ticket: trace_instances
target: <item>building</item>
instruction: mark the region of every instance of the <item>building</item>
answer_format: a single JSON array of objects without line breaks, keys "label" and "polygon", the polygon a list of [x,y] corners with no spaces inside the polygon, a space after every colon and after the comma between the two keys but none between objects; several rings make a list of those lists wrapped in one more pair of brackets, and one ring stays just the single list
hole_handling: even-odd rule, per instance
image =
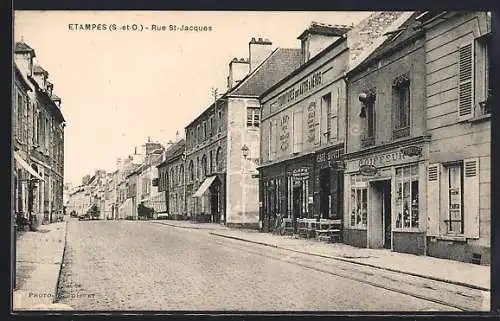
[{"label": "building", "polygon": [[273,229],[277,214],[291,219],[315,217],[328,218],[341,218],[341,206],[343,175],[342,168],[338,164],[344,152],[345,132],[345,102],[346,85],[342,78],[349,59],[345,34],[351,27],[313,23],[297,38],[301,40],[301,66],[264,92],[261,97],[262,115],[260,154],[261,163],[259,167],[260,185],[261,220],[262,228],[267,231]]},{"label": "building", "polygon": [[258,177],[256,167],[259,161],[260,127],[260,103],[258,98],[263,91],[273,85],[300,65],[300,50],[294,49],[272,48],[272,44],[268,39],[252,39],[249,43],[249,59],[234,59],[229,63],[228,90],[220,97],[215,97],[214,102],[186,127],[186,198],[188,215],[199,221],[220,221],[229,226],[238,226],[257,227],[259,219],[258,194]]},{"label": "building", "polygon": [[487,264],[491,261],[491,143],[491,98],[493,94],[492,78],[491,31],[491,15],[487,12],[455,12],[437,11],[424,13],[416,19],[421,23],[420,28],[425,34],[425,85],[426,99],[424,116],[427,122],[427,131],[431,138],[429,149],[429,164],[427,172],[427,232],[426,253],[432,256],[470,262],[474,260]]},{"label": "building", "polygon": [[[41,223],[62,220],[63,214],[64,149],[64,132],[65,120],[61,111],[61,100],[54,92],[54,85],[48,81],[49,73],[39,65],[34,63],[35,51],[24,42],[16,42],[14,50],[14,65],[15,83],[13,96],[15,139],[18,146],[14,145],[16,164],[16,168],[22,168],[39,181],[37,183],[22,172],[17,182],[19,186],[15,191],[18,199],[16,211],[28,213],[34,225]],[[23,200],[19,202],[19,194]]]},{"label": "building", "polygon": [[344,222],[343,239],[344,243],[360,247],[377,248],[387,248],[399,252],[418,254],[425,254],[426,210],[426,163],[428,158],[429,140],[426,129],[425,116],[425,100],[421,98],[425,90],[425,54],[423,33],[417,27],[418,23],[415,19],[418,13],[405,13],[400,16],[405,21],[394,30],[386,35],[382,44],[359,64],[351,68],[347,74],[348,84],[347,118],[348,130],[345,164]]},{"label": "building", "polygon": [[84,185],[73,187],[69,193],[67,209],[67,213],[70,214],[73,212],[78,216],[86,214],[89,209],[91,205],[91,200],[89,191],[88,186]]},{"label": "building", "polygon": [[158,179],[158,170],[157,166],[162,160],[164,148],[160,143],[156,143],[149,141],[144,145],[145,151],[145,157],[143,166],[138,174],[139,178],[138,178],[141,182],[141,187],[139,200],[139,204],[142,203],[147,207],[160,212],[164,210],[162,206],[163,203],[157,185]]},{"label": "building", "polygon": [[357,26],[330,25],[313,22],[298,38],[301,42],[301,65],[277,84],[261,94],[262,110],[261,142],[260,193],[262,229],[267,230],[274,229],[277,214],[291,219],[294,226],[298,218],[311,218],[344,219],[344,155],[347,143],[347,103],[348,89],[345,74],[349,69],[363,61],[380,43],[384,33],[398,27],[404,20],[405,12],[377,12],[362,20]]},{"label": "building", "polygon": [[186,142],[184,138],[181,138],[165,151],[165,159],[157,166],[159,174],[158,189],[165,204],[164,208],[170,218],[175,219],[187,219],[185,192],[185,150]]}]

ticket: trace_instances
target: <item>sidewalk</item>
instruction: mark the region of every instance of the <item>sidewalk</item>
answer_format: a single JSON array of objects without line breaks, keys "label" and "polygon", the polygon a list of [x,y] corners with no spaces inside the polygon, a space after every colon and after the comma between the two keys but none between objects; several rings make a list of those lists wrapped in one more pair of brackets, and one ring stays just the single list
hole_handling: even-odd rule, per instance
[{"label": "sidewalk", "polygon": [[383,269],[441,281],[461,285],[486,291],[490,291],[490,266],[483,266],[445,259],[394,252],[384,249],[375,249],[359,248],[339,243],[330,244],[310,239],[298,239],[291,236],[281,236],[256,231],[231,229],[225,228],[209,234],[288,250],[301,253],[320,256]]},{"label": "sidewalk", "polygon": [[57,289],[57,284],[64,251],[67,222],[59,222],[40,226],[38,231],[34,232],[25,232],[16,240],[16,288],[13,294],[13,307],[14,311],[25,310],[43,310],[72,309],[69,307],[58,304],[53,304]]},{"label": "sidewalk", "polygon": [[150,222],[180,228],[198,229],[202,230],[223,231],[230,231],[231,229],[221,224],[217,223],[193,223],[192,221],[180,220],[152,220],[148,222]]}]

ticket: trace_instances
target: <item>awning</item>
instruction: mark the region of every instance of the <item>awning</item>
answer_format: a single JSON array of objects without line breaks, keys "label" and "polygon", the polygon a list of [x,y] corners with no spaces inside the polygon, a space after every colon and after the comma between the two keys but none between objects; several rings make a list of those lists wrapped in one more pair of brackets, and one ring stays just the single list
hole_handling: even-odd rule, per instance
[{"label": "awning", "polygon": [[217,176],[211,176],[207,178],[206,178],[195,193],[194,193],[192,197],[201,197],[209,187],[214,181],[216,177]]},{"label": "awning", "polygon": [[38,179],[42,181],[44,181],[44,180],[28,163],[22,159],[22,158],[18,153],[14,152],[14,157],[17,163],[19,163],[21,166],[22,167],[32,175]]}]

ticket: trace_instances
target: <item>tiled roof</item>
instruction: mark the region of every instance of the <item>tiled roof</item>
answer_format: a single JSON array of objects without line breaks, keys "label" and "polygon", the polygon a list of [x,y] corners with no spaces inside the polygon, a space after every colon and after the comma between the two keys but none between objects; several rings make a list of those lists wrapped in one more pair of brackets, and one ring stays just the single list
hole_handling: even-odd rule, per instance
[{"label": "tiled roof", "polygon": [[278,48],[259,66],[236,86],[234,90],[230,91],[227,95],[256,96],[260,96],[264,91],[272,86],[294,70],[300,66],[301,58],[301,49],[283,48]]},{"label": "tiled roof", "polygon": [[35,74],[40,73],[46,74],[44,75],[48,76],[48,72],[45,70],[39,65],[34,65],[33,69],[33,73]]},{"label": "tiled roof", "polygon": [[24,75],[18,67],[17,64],[14,63],[14,68],[16,77],[17,77],[25,88],[27,90],[31,90],[31,88],[28,81]]},{"label": "tiled roof", "polygon": [[33,56],[35,56],[35,52],[34,49],[33,49],[25,43],[23,42],[16,42],[15,46],[15,50],[13,50],[17,53],[28,52],[32,52],[33,54]]},{"label": "tiled roof", "polygon": [[317,34],[329,36],[341,36],[350,30],[353,26],[343,25],[334,25],[315,22],[312,22],[310,26],[303,32],[299,35],[297,39],[301,39],[307,34]]},{"label": "tiled roof", "polygon": [[413,14],[413,12],[397,11],[385,11],[381,12],[376,12],[364,19],[356,25],[347,34],[347,39],[350,57],[349,70],[351,70],[364,60],[387,39],[386,32],[397,29]]},{"label": "tiled roof", "polygon": [[59,100],[60,102],[61,98],[60,97],[53,93],[51,97],[52,100]]},{"label": "tiled roof", "polygon": [[165,159],[165,161],[169,161],[168,160],[180,155],[182,155],[185,149],[185,139],[183,138],[170,147],[166,152]]}]

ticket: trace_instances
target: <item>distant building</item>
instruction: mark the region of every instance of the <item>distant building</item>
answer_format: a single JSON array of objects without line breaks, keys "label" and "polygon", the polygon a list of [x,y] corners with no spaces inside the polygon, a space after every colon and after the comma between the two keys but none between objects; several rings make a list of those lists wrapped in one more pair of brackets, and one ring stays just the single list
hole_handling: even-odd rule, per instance
[{"label": "distant building", "polygon": [[185,151],[185,139],[180,139],[180,140],[172,144],[172,146],[165,151],[165,160],[158,165],[157,166],[159,173],[158,190],[165,205],[165,210],[169,215],[170,218],[177,219],[183,219],[187,218],[185,197],[185,169],[184,165]]}]

